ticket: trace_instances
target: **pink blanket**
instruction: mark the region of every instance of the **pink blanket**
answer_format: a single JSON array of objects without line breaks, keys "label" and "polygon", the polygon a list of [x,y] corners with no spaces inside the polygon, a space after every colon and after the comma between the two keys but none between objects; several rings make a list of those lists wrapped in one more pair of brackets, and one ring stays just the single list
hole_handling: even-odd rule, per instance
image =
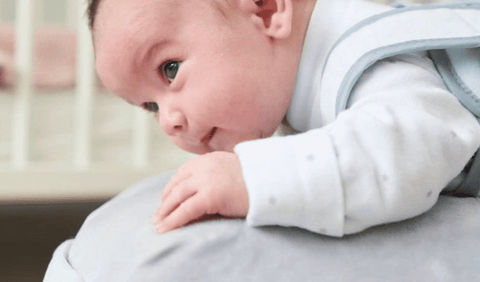
[{"label": "pink blanket", "polygon": [[[34,56],[34,83],[36,87],[43,87],[66,88],[74,86],[75,81],[76,45],[76,35],[75,30],[62,27],[50,26],[38,28],[35,33]],[[15,29],[13,25],[9,24],[0,24],[0,87],[9,87],[15,85]]]}]

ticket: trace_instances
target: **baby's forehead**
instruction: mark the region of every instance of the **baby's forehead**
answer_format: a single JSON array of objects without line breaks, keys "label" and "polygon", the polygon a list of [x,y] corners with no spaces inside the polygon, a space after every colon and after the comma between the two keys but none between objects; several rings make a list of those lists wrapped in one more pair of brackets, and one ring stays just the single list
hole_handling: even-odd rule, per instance
[{"label": "baby's forehead", "polygon": [[137,37],[145,36],[149,33],[154,32],[160,27],[167,27],[172,24],[178,16],[181,1],[155,0],[101,0],[101,4],[98,9],[93,32],[95,45],[101,44],[104,38],[110,37],[105,35],[112,35],[116,37],[122,37],[127,38],[129,33],[136,33]]},{"label": "baby's forehead", "polygon": [[142,22],[149,21],[153,19],[159,19],[172,14],[172,13],[177,12],[181,5],[182,1],[154,0],[101,0],[101,4],[98,9],[97,14],[97,23],[101,25],[104,21],[112,21],[123,22],[127,24],[134,24],[137,22]]},{"label": "baby's forehead", "polygon": [[[122,21],[133,24],[137,22],[150,22],[151,20],[166,19],[170,19],[183,15],[183,20],[188,20],[189,12],[193,12],[192,7],[212,8],[223,13],[227,6],[231,6],[231,0],[98,0],[99,2],[98,9],[93,17],[96,18],[95,27],[98,22],[98,18],[116,19]],[[206,14],[204,15],[207,17],[210,15]],[[189,5],[193,3],[195,5]]]},{"label": "baby's forehead", "polygon": [[106,34],[122,29],[126,33],[119,33],[118,36],[126,40],[128,33],[135,33],[135,40],[142,40],[142,37],[147,38],[153,34],[157,36],[161,33],[167,33],[171,35],[174,31],[176,25],[182,25],[186,23],[192,23],[199,13],[203,19],[223,14],[227,4],[231,0],[101,0],[101,4],[98,9],[94,32],[94,44],[97,45],[102,41]]}]

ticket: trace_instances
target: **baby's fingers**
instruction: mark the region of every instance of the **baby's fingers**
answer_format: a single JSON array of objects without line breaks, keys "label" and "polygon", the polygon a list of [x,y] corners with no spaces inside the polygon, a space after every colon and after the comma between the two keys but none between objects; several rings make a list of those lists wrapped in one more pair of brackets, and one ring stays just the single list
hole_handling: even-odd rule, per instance
[{"label": "baby's fingers", "polygon": [[156,213],[156,220],[161,221],[171,213],[186,200],[196,194],[197,190],[192,188],[187,185],[181,185],[183,186],[178,186],[170,192],[169,197],[165,199],[159,208]]},{"label": "baby's fingers", "polygon": [[189,173],[183,173],[179,172],[172,176],[172,177],[169,181],[165,186],[162,193],[161,198],[162,201],[165,201],[166,199],[170,194],[174,187],[184,180],[189,178],[192,175]]},{"label": "baby's fingers", "polygon": [[206,210],[204,206],[204,201],[200,200],[201,197],[196,196],[192,196],[184,202],[162,221],[157,224],[156,229],[158,233],[164,233],[182,226],[187,224],[189,222],[200,217],[206,213]]}]

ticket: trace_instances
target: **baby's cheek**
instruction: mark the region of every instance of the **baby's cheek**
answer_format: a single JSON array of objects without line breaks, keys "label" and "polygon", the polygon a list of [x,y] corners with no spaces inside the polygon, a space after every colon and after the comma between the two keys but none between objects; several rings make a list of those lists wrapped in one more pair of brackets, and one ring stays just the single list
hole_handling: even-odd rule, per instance
[{"label": "baby's cheek", "polygon": [[245,130],[245,131],[234,134],[229,135],[223,139],[222,140],[224,143],[223,147],[225,151],[234,153],[234,148],[237,144],[248,141],[255,140],[262,138],[261,132],[257,130]]}]

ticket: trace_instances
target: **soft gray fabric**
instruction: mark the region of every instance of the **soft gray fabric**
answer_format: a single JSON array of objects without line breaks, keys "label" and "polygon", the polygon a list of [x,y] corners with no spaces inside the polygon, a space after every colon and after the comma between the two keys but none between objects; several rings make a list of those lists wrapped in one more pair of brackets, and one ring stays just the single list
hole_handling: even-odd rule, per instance
[{"label": "soft gray fabric", "polygon": [[68,241],[58,248],[51,262],[44,281],[49,282],[83,281],[87,282],[124,281],[146,282],[155,281],[226,281],[333,281],[354,282],[369,281],[480,281],[480,198],[458,198],[441,196],[436,206],[424,215],[406,221],[375,227],[361,233],[338,239],[315,234],[295,228],[272,227],[254,228],[247,226],[244,220],[219,220],[199,223],[162,235],[156,234],[149,220],[159,204],[158,195],[171,174],[166,174],[145,181],[116,197],[90,215],[74,240]]}]

